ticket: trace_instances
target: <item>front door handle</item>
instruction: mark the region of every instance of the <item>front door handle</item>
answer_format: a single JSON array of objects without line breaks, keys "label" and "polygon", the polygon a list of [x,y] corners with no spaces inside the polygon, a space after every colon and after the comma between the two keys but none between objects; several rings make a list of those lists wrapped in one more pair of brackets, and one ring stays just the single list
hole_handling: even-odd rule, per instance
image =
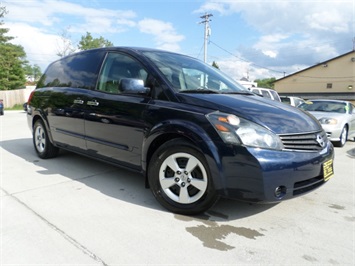
[{"label": "front door handle", "polygon": [[87,105],[94,106],[99,106],[99,102],[95,100],[91,101],[87,101]]},{"label": "front door handle", "polygon": [[84,102],[84,101],[80,99],[76,99],[75,101],[74,99],[74,104],[83,104]]}]

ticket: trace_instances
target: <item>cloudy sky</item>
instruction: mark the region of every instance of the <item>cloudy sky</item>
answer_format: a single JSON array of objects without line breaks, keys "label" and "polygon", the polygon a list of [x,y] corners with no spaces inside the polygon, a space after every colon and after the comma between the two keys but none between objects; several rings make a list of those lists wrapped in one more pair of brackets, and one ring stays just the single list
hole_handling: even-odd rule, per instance
[{"label": "cloudy sky", "polygon": [[[204,60],[204,25],[201,16],[212,13],[209,24],[211,31],[207,48],[207,63],[217,62],[221,70],[227,73],[237,80],[247,76],[252,80],[259,78],[282,77],[352,50],[354,45],[355,29],[355,0],[192,0],[65,0],[4,0],[0,5],[5,6],[8,12],[3,19],[4,27],[10,29],[8,36],[16,37],[12,42],[23,46],[31,65],[38,64],[43,72],[49,63],[59,58],[56,54],[63,50],[64,45],[70,41],[75,48],[82,37],[88,32],[95,38],[102,37],[110,41],[116,46],[136,46],[158,48],[183,53]],[[64,42],[64,37],[69,39]]]}]

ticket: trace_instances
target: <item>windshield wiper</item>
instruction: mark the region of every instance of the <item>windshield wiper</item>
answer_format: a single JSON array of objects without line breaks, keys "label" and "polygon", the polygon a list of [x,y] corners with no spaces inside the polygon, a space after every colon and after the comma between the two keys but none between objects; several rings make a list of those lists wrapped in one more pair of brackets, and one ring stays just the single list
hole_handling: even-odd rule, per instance
[{"label": "windshield wiper", "polygon": [[222,94],[231,94],[246,95],[254,95],[254,93],[247,91],[229,91],[223,92],[222,90]]},{"label": "windshield wiper", "polygon": [[179,92],[184,93],[207,93],[216,94],[220,93],[218,91],[205,88],[200,88],[196,89],[188,89],[179,91]]}]

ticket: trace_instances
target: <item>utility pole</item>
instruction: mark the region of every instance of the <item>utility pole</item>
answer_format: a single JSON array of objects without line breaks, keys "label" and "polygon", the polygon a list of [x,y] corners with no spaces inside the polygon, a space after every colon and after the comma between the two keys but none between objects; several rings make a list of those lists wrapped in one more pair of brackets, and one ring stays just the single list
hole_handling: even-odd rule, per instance
[{"label": "utility pole", "polygon": [[209,24],[209,22],[212,20],[208,19],[214,15],[211,14],[207,14],[207,13],[199,18],[203,19],[204,20],[199,23],[200,24],[204,23],[205,24],[204,33],[204,61],[206,64],[207,60],[207,46],[208,38],[211,34]]}]

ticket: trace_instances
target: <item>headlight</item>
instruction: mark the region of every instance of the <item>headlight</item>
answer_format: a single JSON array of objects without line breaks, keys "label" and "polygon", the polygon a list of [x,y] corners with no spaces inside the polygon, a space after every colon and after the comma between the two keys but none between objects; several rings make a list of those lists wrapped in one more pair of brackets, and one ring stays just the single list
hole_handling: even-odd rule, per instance
[{"label": "headlight", "polygon": [[216,130],[222,139],[225,143],[236,144],[243,144],[247,146],[262,148],[279,150],[283,149],[283,144],[278,136],[267,129],[257,124],[242,118],[229,114],[217,112],[207,114],[207,118]]},{"label": "headlight", "polygon": [[338,123],[337,119],[332,118],[328,118],[324,117],[318,120],[321,124],[333,125],[336,125]]}]

